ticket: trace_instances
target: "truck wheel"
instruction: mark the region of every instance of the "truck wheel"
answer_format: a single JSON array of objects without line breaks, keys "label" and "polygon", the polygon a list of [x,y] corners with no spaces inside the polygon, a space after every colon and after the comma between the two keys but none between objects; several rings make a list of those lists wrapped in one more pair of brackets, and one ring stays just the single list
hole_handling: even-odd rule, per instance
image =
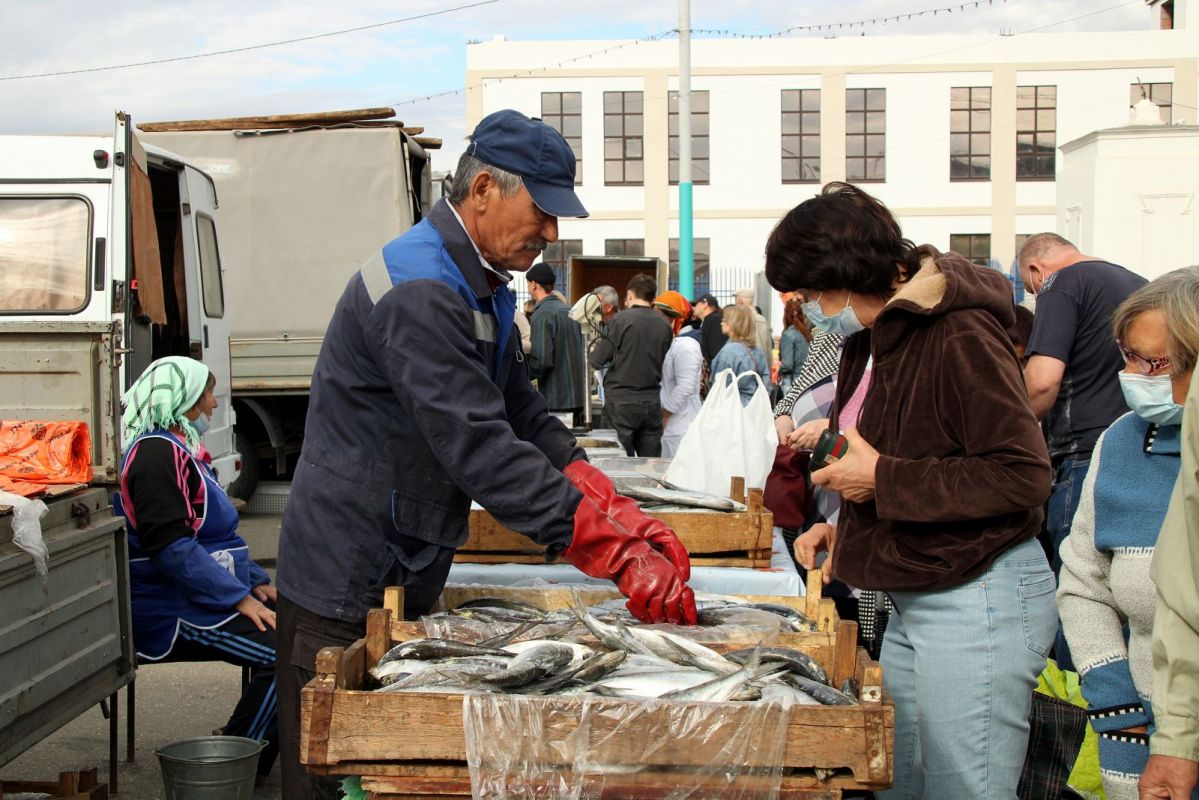
[{"label": "truck wheel", "polygon": [[228,495],[247,501],[251,498],[257,487],[260,476],[260,466],[258,457],[251,441],[246,435],[235,429],[234,434],[236,448],[241,455],[242,467],[239,477],[228,487]]}]

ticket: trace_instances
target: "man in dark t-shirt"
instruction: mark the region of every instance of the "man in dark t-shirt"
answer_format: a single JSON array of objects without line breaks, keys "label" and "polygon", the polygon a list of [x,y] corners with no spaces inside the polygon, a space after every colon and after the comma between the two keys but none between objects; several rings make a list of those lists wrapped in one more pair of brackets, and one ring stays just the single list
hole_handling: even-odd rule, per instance
[{"label": "man in dark t-shirt", "polygon": [[[1056,574],[1060,567],[1060,545],[1070,531],[1094,445],[1102,431],[1127,410],[1117,374],[1125,366],[1111,328],[1114,310],[1147,280],[1121,266],[1082,254],[1067,240],[1053,233],[1041,233],[1029,238],[1020,251],[1019,262],[1024,283],[1037,297],[1033,327],[1025,353],[1029,357],[1025,375],[1032,409],[1044,422],[1056,480],[1046,510],[1046,529],[1053,546],[1052,563]],[[1063,638],[1058,635],[1058,664],[1072,669]]]}]

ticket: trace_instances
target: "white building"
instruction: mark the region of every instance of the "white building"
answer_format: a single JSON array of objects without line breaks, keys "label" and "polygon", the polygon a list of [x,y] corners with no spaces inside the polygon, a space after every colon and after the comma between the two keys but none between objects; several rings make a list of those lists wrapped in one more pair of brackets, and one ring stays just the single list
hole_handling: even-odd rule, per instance
[{"label": "white building", "polygon": [[[1027,33],[1018,35],[850,36],[840,38],[696,39],[692,44],[694,215],[697,291],[710,264],[714,285],[731,290],[718,274],[736,271],[735,282],[762,268],[764,243],[773,225],[788,210],[833,179],[860,182],[898,214],[907,237],[1009,267],[1021,236],[1056,228],[1057,146],[1096,130],[1128,125],[1131,103],[1144,87],[1169,122],[1195,124],[1199,97],[1199,18],[1188,28],[1187,7],[1179,0],[1171,29],[1157,29],[1158,7],[1146,10],[1146,30],[1096,33]],[[547,254],[547,261],[571,253],[637,253],[669,259],[678,233],[677,190],[670,183],[675,130],[678,41],[643,42],[631,47],[604,41],[509,41],[498,38],[468,47],[467,130],[486,114],[508,106],[552,122],[569,137],[580,160],[580,193],[592,216],[561,222],[562,245]]]}]

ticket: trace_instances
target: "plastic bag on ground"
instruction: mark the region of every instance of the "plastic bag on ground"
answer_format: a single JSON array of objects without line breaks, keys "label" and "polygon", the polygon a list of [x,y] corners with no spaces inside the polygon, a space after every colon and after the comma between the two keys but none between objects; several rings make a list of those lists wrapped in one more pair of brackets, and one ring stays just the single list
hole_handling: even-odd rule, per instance
[{"label": "plastic bag on ground", "polygon": [[466,694],[463,701],[464,734],[474,799],[502,797],[519,800],[597,800],[603,796],[640,796],[650,787],[668,787],[667,800],[778,798],[786,746],[789,706],[778,703],[679,703],[664,701],[623,701],[600,698],[547,699],[516,695]]},{"label": "plastic bag on ground", "polygon": [[[746,488],[762,488],[773,464],[777,440],[768,393],[759,376],[753,372],[746,372],[736,376],[728,369],[713,377],[712,387],[701,409],[681,441],[677,452],[665,474],[665,480],[682,487],[728,497],[732,476],[744,477]],[[759,383],[748,405],[741,405],[738,383],[741,378],[753,378]]]},{"label": "plastic bag on ground", "polygon": [[16,494],[0,490],[0,505],[12,506],[13,510],[13,543],[32,557],[36,571],[44,580],[48,573],[48,550],[45,544],[41,528],[40,520],[48,511],[47,506],[40,500],[32,500]]}]

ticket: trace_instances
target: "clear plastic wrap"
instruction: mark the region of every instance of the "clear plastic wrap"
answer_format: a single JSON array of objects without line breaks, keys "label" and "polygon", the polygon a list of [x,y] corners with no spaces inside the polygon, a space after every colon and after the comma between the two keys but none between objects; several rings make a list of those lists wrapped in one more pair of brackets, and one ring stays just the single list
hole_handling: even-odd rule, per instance
[{"label": "clear plastic wrap", "polygon": [[[536,639],[549,638],[595,644],[585,627],[575,620],[556,615],[547,622],[529,626],[516,622],[486,621],[447,614],[435,614],[420,618],[426,637],[472,643],[478,643],[516,633],[507,644]],[[730,623],[707,626],[686,626],[667,624],[646,625],[641,627],[674,634],[697,642],[716,643],[737,643],[770,645],[777,641],[779,634],[786,631],[785,622],[781,617],[752,609],[730,615]]]},{"label": "clear plastic wrap", "polygon": [[465,694],[463,713],[467,758],[474,799],[502,797],[512,800],[592,800],[643,795],[653,786],[668,800],[777,798],[781,784],[790,706],[786,702],[720,703],[635,702],[583,697],[551,700],[515,695]]},{"label": "clear plastic wrap", "polygon": [[49,510],[44,502],[38,499],[31,499],[8,492],[0,491],[0,504],[11,506],[13,515],[12,528],[14,545],[28,553],[32,557],[36,572],[45,581],[48,575],[48,550],[43,537],[40,520]]}]

